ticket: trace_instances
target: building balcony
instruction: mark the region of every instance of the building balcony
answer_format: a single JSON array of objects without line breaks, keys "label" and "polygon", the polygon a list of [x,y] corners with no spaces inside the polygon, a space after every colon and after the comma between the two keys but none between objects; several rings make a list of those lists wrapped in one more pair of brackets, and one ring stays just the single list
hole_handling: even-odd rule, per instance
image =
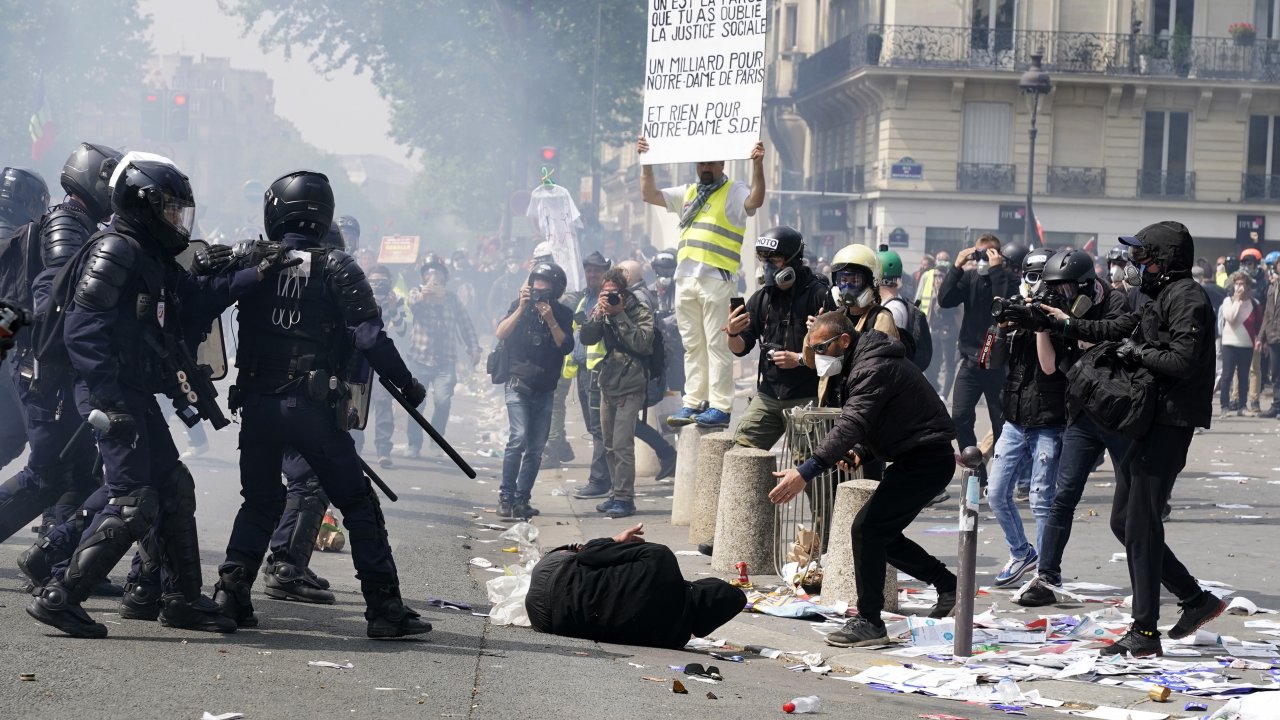
[{"label": "building balcony", "polygon": [[1280,202],[1280,175],[1250,174],[1243,174],[1242,201],[1265,202]]},{"label": "building balcony", "polygon": [[1193,199],[1195,195],[1195,172],[1166,172],[1158,170],[1139,169],[1137,179],[1137,194],[1139,198]]},{"label": "building balcony", "polygon": [[836,193],[862,193],[864,188],[864,166],[854,166],[856,167],[841,168],[817,174],[809,178],[807,190],[815,192]]},{"label": "building balcony", "polygon": [[1047,191],[1050,195],[1088,197],[1100,197],[1105,195],[1106,183],[1106,168],[1085,167],[1049,166],[1047,174]]},{"label": "building balcony", "polygon": [[1231,38],[1093,33],[1026,30],[994,30],[983,28],[869,24],[800,62],[796,82],[796,95],[805,95],[835,82],[857,70],[870,67],[947,70],[989,70],[1019,73],[1029,67],[1031,54],[1044,52],[1043,68],[1055,75],[1072,74],[1115,76],[1187,77],[1280,83],[1280,41],[1259,39],[1244,45]]},{"label": "building balcony", "polygon": [[963,192],[1006,194],[1015,192],[1015,165],[1008,164],[958,163],[956,174],[956,190]]}]

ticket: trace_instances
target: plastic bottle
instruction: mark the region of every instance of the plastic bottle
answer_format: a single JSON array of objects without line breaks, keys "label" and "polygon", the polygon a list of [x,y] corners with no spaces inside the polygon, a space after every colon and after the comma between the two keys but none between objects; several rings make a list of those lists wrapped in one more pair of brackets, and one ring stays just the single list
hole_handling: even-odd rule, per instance
[{"label": "plastic bottle", "polygon": [[1022,698],[1022,694],[1016,682],[1011,678],[1006,677],[998,682],[996,690],[1005,704],[1012,704]]},{"label": "plastic bottle", "polygon": [[821,702],[819,696],[798,697],[783,705],[783,712],[790,714],[800,714],[815,713],[819,711],[821,707]]}]

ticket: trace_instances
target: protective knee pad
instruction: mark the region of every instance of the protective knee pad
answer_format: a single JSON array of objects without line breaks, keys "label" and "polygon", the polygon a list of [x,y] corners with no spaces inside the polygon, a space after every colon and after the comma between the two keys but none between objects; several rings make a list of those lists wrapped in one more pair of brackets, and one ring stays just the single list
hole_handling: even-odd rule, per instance
[{"label": "protective knee pad", "polygon": [[145,488],[135,492],[131,495],[111,498],[109,504],[121,507],[120,515],[107,515],[99,525],[95,533],[77,547],[70,559],[62,584],[67,590],[71,598],[78,602],[85,600],[131,547],[134,542],[144,537],[154,524],[159,508],[159,502],[155,489]]},{"label": "protective knee pad", "polygon": [[196,502],[194,480],[188,468],[180,461],[163,479],[160,486],[162,508],[167,518],[174,514],[195,516]]},{"label": "protective knee pad", "polygon": [[287,549],[289,562],[301,568],[308,567],[315,546],[316,538],[321,528],[328,505],[327,498],[318,487],[313,490],[308,486],[308,491],[303,494],[290,496],[286,502],[286,508],[296,511],[293,528],[290,534]]},{"label": "protective knee pad", "polygon": [[196,503],[194,481],[187,467],[179,461],[161,482],[163,518],[159,533],[179,589],[188,600],[200,595],[202,584],[197,528],[195,518]]}]

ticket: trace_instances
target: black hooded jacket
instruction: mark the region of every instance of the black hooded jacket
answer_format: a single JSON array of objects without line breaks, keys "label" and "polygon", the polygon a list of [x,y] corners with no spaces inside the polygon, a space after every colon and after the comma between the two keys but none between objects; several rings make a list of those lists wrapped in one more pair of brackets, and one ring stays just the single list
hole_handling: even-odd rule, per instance
[{"label": "black hooded jacket", "polygon": [[905,345],[878,331],[870,330],[860,334],[844,357],[843,395],[845,399],[840,418],[812,456],[799,470],[807,480],[834,466],[854,447],[864,447],[876,457],[891,463],[918,450],[949,451],[956,436],[954,424],[937,393],[917,367],[906,358]]},{"label": "black hooded jacket", "polygon": [[[807,327],[807,318],[835,309],[835,303],[825,279],[814,274],[808,267],[803,266],[798,269],[796,282],[789,290],[783,290],[775,286],[761,288],[746,302],[746,309],[751,318],[750,325],[738,335],[746,344],[738,356],[747,356],[758,342],[772,349],[803,353]],[[818,397],[818,378],[813,369],[804,365],[790,369],[781,369],[769,360],[767,350],[762,348],[759,358],[759,391],[769,397],[781,400]]]}]

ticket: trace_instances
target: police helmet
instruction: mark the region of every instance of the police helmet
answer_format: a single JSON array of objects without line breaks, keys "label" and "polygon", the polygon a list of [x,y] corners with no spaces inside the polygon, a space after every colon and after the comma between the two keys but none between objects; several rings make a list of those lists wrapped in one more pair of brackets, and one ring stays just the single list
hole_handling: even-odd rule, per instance
[{"label": "police helmet", "polygon": [[49,194],[47,186],[42,177],[33,171],[19,168],[5,167],[0,173],[0,214],[6,217],[16,224],[24,224],[40,218],[49,207]]},{"label": "police helmet", "polygon": [[83,203],[93,219],[100,222],[111,214],[111,192],[109,181],[123,154],[119,151],[104,145],[82,142],[68,157],[61,172],[60,183],[66,193],[73,195]]},{"label": "police helmet", "polygon": [[333,222],[334,196],[327,176],[319,172],[300,170],[281,176],[269,186],[264,196],[264,223],[268,239],[279,242],[285,234],[291,232],[303,234],[317,239],[321,238]]},{"label": "police helmet", "polygon": [[539,262],[533,266],[528,277],[530,286],[535,278],[540,278],[548,282],[551,286],[553,298],[558,300],[563,294],[567,286],[567,277],[563,269],[558,265],[552,262]]},{"label": "police helmet", "polygon": [[189,179],[167,158],[147,153],[131,153],[120,160],[111,178],[112,196],[112,209],[117,217],[117,223],[136,230],[159,243],[162,249],[175,256],[185,250],[189,243],[195,216],[195,201]]},{"label": "police helmet", "polygon": [[341,250],[346,250],[346,245],[337,223],[332,223],[320,240],[321,247],[326,247]]},{"label": "police helmet", "polygon": [[348,215],[344,215],[337,218],[335,222],[344,239],[347,246],[354,249],[358,247],[361,235],[361,231],[359,223],[353,216]]}]

